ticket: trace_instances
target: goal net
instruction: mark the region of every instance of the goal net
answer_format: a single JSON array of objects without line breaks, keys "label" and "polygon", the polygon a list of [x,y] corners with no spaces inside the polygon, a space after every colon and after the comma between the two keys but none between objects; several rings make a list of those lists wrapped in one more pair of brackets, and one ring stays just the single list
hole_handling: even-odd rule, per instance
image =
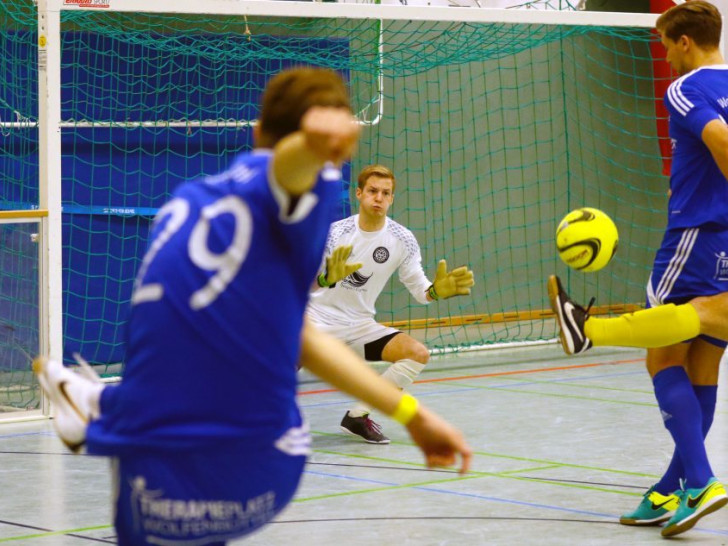
[{"label": "goal net", "polygon": [[[533,343],[555,338],[544,283],[550,273],[560,273],[578,301],[596,295],[599,312],[617,311],[641,304],[652,255],[663,228],[667,185],[662,170],[655,116],[651,16],[550,11],[279,2],[169,1],[65,1],[61,15],[60,90],[61,171],[54,183],[60,184],[62,207],[62,283],[63,356],[70,361],[75,350],[115,374],[124,355],[125,327],[133,281],[146,247],[152,217],[181,181],[220,171],[238,151],[250,149],[261,90],[269,77],[284,67],[303,64],[334,68],[346,78],[363,131],[358,153],[346,166],[340,215],[357,211],[351,183],[363,166],[373,162],[389,166],[398,177],[392,217],[412,230],[420,243],[425,271],[431,278],[441,257],[452,266],[467,264],[476,272],[473,294],[421,307],[394,278],[378,302],[378,319],[410,332],[436,350],[452,350],[506,343]],[[30,208],[37,202],[38,172],[37,16],[29,0],[6,0],[1,7],[2,74],[6,83],[0,90],[0,120],[4,121],[0,157],[0,209]],[[554,235],[559,218],[578,206],[598,207],[613,217],[620,231],[620,247],[612,264],[596,274],[571,273],[556,257]],[[15,287],[1,297],[22,298],[22,287]],[[219,14],[192,12],[219,9]]]}]

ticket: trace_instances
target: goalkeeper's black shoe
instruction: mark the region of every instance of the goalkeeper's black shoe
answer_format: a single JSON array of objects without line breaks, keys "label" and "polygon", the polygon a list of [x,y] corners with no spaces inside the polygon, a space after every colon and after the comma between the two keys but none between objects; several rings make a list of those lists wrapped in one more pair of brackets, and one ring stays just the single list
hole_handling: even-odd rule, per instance
[{"label": "goalkeeper's black shoe", "polygon": [[343,431],[349,434],[360,437],[368,443],[377,444],[389,444],[391,440],[382,433],[380,425],[369,418],[369,413],[359,417],[353,417],[347,412],[341,422],[340,426]]},{"label": "goalkeeper's black shoe", "polygon": [[589,316],[589,310],[594,300],[593,298],[586,309],[570,300],[557,276],[553,275],[548,278],[548,291],[551,307],[556,317],[560,330],[560,340],[564,351],[568,354],[581,354],[592,347],[592,342],[585,334],[584,325]]}]

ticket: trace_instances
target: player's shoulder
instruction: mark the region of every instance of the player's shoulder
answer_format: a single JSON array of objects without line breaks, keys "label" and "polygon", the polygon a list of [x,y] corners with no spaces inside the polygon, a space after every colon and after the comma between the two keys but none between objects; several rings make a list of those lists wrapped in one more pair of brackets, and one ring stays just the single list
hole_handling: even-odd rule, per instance
[{"label": "player's shoulder", "polygon": [[329,232],[329,237],[336,239],[340,237],[345,234],[351,233],[356,231],[356,215],[353,215],[334,222],[331,225]]},{"label": "player's shoulder", "polygon": [[202,182],[211,185],[216,185],[233,182],[231,183],[246,184],[255,179],[267,180],[269,170],[268,166],[272,157],[272,150],[261,149],[242,153],[236,156],[225,170],[217,174],[206,176],[202,178]]},{"label": "player's shoulder", "polygon": [[704,95],[710,99],[709,94],[722,93],[728,83],[728,64],[700,67],[685,74],[678,78],[670,84],[665,95],[667,105],[682,115],[686,115],[693,107],[694,93]]},{"label": "player's shoulder", "polygon": [[356,215],[352,215],[339,220],[332,223],[332,229],[342,230],[349,231],[353,231],[356,227]]},{"label": "player's shoulder", "polygon": [[271,150],[265,149],[261,149],[250,152],[239,154],[232,162],[227,172],[231,179],[236,182],[243,183],[250,181],[255,177],[262,177],[267,178],[269,174],[269,167],[273,154]]},{"label": "player's shoulder", "polygon": [[240,197],[249,203],[255,202],[259,207],[269,199],[272,203],[271,192],[265,189],[271,186],[268,179],[268,172],[269,154],[252,152],[254,153],[241,153],[234,158],[226,169],[216,174],[202,176],[179,184],[174,190],[172,196],[175,199],[179,198],[187,202],[193,211],[232,195]]},{"label": "player's shoulder", "polygon": [[387,218],[386,229],[390,235],[406,244],[407,246],[418,245],[417,240],[412,231],[402,224],[390,218]]}]

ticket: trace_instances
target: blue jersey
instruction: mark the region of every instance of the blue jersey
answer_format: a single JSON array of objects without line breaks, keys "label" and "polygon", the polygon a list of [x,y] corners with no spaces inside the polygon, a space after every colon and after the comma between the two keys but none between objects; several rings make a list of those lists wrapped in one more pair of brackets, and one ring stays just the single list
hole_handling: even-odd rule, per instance
[{"label": "blue jersey", "polygon": [[665,103],[670,114],[669,130],[673,151],[672,169],[670,182],[671,192],[669,207],[668,228],[679,228],[696,227],[709,224],[728,228],[728,182],[721,172],[707,147],[701,139],[702,132],[708,122],[718,119],[725,123],[728,119],[728,65],[713,65],[699,68],[681,77],[671,84],[665,96]]},{"label": "blue jersey", "polygon": [[121,385],[103,392],[102,418],[92,423],[88,432],[89,453],[117,455],[147,449],[173,450],[209,446],[220,441],[244,441],[249,445],[268,445],[302,421],[295,400],[302,323],[309,290],[317,274],[335,205],[341,193],[340,172],[331,166],[324,169],[312,191],[293,202],[270,175],[272,153],[265,150],[239,156],[225,173],[181,185],[158,214],[151,235],[151,243],[138,274],[129,323],[126,368]]}]

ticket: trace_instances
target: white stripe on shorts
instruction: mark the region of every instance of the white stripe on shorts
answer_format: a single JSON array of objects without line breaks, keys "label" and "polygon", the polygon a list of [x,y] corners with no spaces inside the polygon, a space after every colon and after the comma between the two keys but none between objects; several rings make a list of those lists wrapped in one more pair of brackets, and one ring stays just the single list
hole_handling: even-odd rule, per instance
[{"label": "white stripe on shorts", "polygon": [[683,232],[675,253],[671,259],[655,291],[655,297],[659,305],[663,304],[665,299],[668,297],[672,290],[689,257],[696,240],[699,233],[699,228],[689,228]]},{"label": "white stripe on shorts", "polygon": [[299,427],[294,427],[287,430],[274,444],[277,449],[289,455],[294,456],[304,455],[309,456],[312,452],[311,448],[312,442],[309,432],[309,424],[305,422]]}]

